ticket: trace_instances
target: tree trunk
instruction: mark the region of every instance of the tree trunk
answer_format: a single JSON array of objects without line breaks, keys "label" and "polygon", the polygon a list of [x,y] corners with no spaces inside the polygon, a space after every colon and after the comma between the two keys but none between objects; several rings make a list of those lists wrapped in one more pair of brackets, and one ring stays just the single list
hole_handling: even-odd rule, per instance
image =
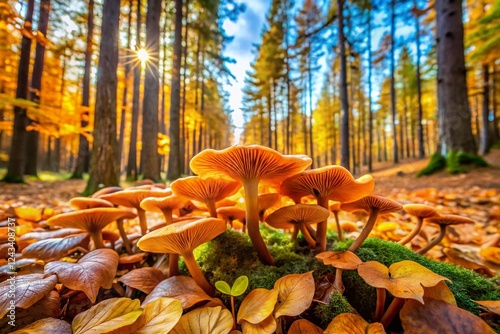
[{"label": "tree trunk", "polygon": [[[81,131],[88,126],[90,98],[90,80],[92,60],[93,46],[94,8],[94,0],[89,0],[87,23],[87,33],[85,57],[84,73],[83,77],[82,100],[81,106],[85,109],[81,113],[81,119],[80,123]],[[79,145],[75,168],[71,177],[73,179],[82,179],[84,172],[88,172],[89,168],[89,143],[85,135],[80,134],[79,139]]]},{"label": "tree trunk", "polygon": [[341,156],[341,165],[348,169],[350,168],[349,145],[349,107],[347,87],[346,51],[345,48],[344,21],[343,13],[345,0],[337,0],[338,16],[338,42],[340,50],[340,85],[339,89],[341,102],[341,121],[340,134]]},{"label": "tree trunk", "polygon": [[182,0],[175,0],[175,9],[176,7],[175,20],[174,47],[171,88],[170,109],[170,141],[169,162],[167,178],[170,180],[175,180],[181,176],[181,159],[182,159],[180,147],[180,75],[182,52]]},{"label": "tree trunk", "polygon": [[479,149],[480,154],[486,154],[489,152],[491,145],[490,122],[489,119],[489,101],[490,103],[489,94],[489,64],[483,64],[483,97],[482,104],[483,102],[482,111],[482,123],[481,130],[480,151]]},{"label": "tree trunk", "polygon": [[392,127],[393,141],[393,160],[395,164],[399,162],[398,149],[397,129],[396,124],[396,101],[395,78],[395,47],[396,49],[395,40],[395,0],[391,0],[391,42],[390,65],[390,70],[391,80],[390,84],[391,106]]},{"label": "tree trunk", "polygon": [[471,128],[471,115],[468,100],[466,80],[466,71],[464,57],[464,35],[462,17],[462,2],[454,0],[442,0],[436,2],[437,32],[438,78],[438,104],[439,126],[439,137],[438,152],[445,156],[451,151],[461,151],[476,154],[476,147]]},{"label": "tree trunk", "polygon": [[368,41],[368,116],[369,114],[368,121],[368,159],[367,163],[368,167],[368,172],[373,172],[373,124],[372,101],[372,96],[371,98],[372,90],[372,54],[371,45],[372,41],[371,20],[371,9],[369,13],[368,26],[368,32],[369,36]]},{"label": "tree trunk", "polygon": [[180,169],[183,174],[188,174],[189,164],[187,161],[187,154],[189,142],[188,134],[188,130],[186,124],[186,96],[187,62],[188,44],[189,22],[189,0],[185,0],[185,8],[186,8],[184,16],[185,19],[184,34],[183,36],[184,40],[182,48],[182,60],[183,58],[182,67],[182,87],[180,119],[180,157],[181,155],[180,164]]},{"label": "tree trunk", "polygon": [[120,0],[104,0],[102,15],[101,40],[100,51],[97,76],[97,88],[93,136],[94,138],[90,164],[90,174],[85,193],[90,194],[103,187],[114,186],[119,185],[119,167],[116,160],[117,153],[116,120],[117,88],[118,46],[118,41],[120,10]]},{"label": "tree trunk", "polygon": [[[150,179],[156,182],[161,181],[160,172],[160,163],[158,151],[158,139],[159,125],[158,116],[159,112],[158,108],[159,104],[159,61],[158,57],[150,57],[147,63],[147,68],[145,76],[143,106],[142,138],[141,167],[144,179]],[[160,25],[160,17],[162,9],[162,5],[161,1],[153,0],[148,0],[148,7],[146,19],[146,43],[149,52],[153,55],[159,55]]]},{"label": "tree trunk", "polygon": [[[419,17],[417,14],[415,21],[416,37],[416,74],[417,102],[418,114],[417,122],[418,126],[418,140],[419,158],[425,158],[424,137],[423,117],[422,94],[421,74],[420,61],[421,57],[420,40],[420,23]],[[417,0],[414,0],[414,8],[417,9]]]}]

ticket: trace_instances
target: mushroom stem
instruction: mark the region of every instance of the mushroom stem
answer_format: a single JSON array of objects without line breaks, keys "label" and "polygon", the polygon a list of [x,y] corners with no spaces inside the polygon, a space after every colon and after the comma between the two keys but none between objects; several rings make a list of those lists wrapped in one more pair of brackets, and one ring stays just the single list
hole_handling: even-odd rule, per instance
[{"label": "mushroom stem", "polygon": [[207,207],[211,217],[216,218],[218,217],[216,208],[216,204],[214,199],[206,199],[205,203]]},{"label": "mushroom stem", "polygon": [[244,187],[246,210],[246,218],[248,234],[251,240],[253,245],[256,250],[261,261],[267,265],[274,265],[274,261],[260,233],[259,225],[258,206],[258,180],[250,180],[244,183]]},{"label": "mushroom stem", "polygon": [[422,217],[418,217],[418,220],[416,224],[410,233],[398,242],[399,244],[404,245],[413,239],[419,232],[421,228],[423,223],[423,219]]},{"label": "mushroom stem", "polygon": [[395,297],[391,303],[382,317],[380,321],[385,329],[388,327],[394,318],[398,313],[404,305],[406,299],[402,298]]},{"label": "mushroom stem", "polygon": [[382,317],[384,313],[385,304],[386,296],[386,289],[384,288],[376,288],[377,296],[376,307],[375,314],[373,320],[374,321],[379,321]]},{"label": "mushroom stem", "polygon": [[364,228],[361,233],[358,237],[351,245],[348,249],[350,251],[354,253],[356,252],[369,235],[373,228],[376,222],[379,210],[378,208],[373,208],[372,206],[370,213],[370,215]]},{"label": "mushroom stem", "polygon": [[179,255],[174,253],[170,253],[169,256],[169,275],[170,277],[179,275],[179,270],[178,265]]},{"label": "mushroom stem", "polygon": [[139,219],[141,230],[141,234],[144,235],[148,232],[147,231],[148,227],[147,222],[145,210],[139,208],[138,207],[137,212]]},{"label": "mushroom stem", "polygon": [[306,224],[299,224],[298,226],[302,234],[308,243],[311,247],[315,247],[316,243],[314,239],[312,238],[307,229],[305,225]]},{"label": "mushroom stem", "polygon": [[103,241],[102,234],[101,230],[93,232],[95,231],[90,232],[91,237],[94,242],[95,249],[104,248],[105,248]]},{"label": "mushroom stem", "polygon": [[[320,253],[326,251],[326,245],[327,225],[327,221],[322,221],[317,224],[316,235],[316,253]],[[323,207],[324,208],[328,209],[328,199],[318,196],[317,199],[317,204]]]},{"label": "mushroom stem", "polygon": [[126,232],[123,225],[123,219],[117,219],[117,222],[116,220],[118,230],[123,242],[123,244],[128,254],[133,254],[132,251],[132,249],[130,241],[127,236]]},{"label": "mushroom stem", "polygon": [[341,241],[343,241],[343,233],[342,229],[340,225],[340,223],[338,215],[338,211],[333,211],[336,223],[338,235],[338,239]]},{"label": "mushroom stem", "polygon": [[189,271],[191,275],[195,281],[208,295],[212,297],[214,295],[215,291],[214,287],[209,283],[203,274],[196,261],[192,252],[185,252],[187,253],[181,254]]},{"label": "mushroom stem", "polygon": [[344,290],[344,287],[342,277],[343,270],[338,268],[336,268],[335,278],[334,283],[333,285],[336,290],[337,291],[342,294],[343,294]]},{"label": "mushroom stem", "polygon": [[316,230],[312,225],[308,224],[306,224],[306,228],[309,233],[311,236],[311,237],[315,239],[316,237]]},{"label": "mushroom stem", "polygon": [[292,233],[291,238],[292,241],[296,241],[298,235],[299,229],[298,227],[294,225]]},{"label": "mushroom stem", "polygon": [[172,210],[170,209],[163,209],[162,212],[164,216],[166,223],[167,226],[173,223],[172,212]]},{"label": "mushroom stem", "polygon": [[439,235],[427,244],[424,248],[420,249],[417,253],[421,255],[422,255],[426,254],[429,250],[441,242],[444,237],[446,233],[446,225],[444,225],[440,224],[440,230]]}]

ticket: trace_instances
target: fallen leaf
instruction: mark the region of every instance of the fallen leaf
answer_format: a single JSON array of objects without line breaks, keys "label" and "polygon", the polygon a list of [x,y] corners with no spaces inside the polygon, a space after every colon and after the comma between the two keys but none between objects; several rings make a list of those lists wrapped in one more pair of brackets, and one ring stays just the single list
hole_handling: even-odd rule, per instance
[{"label": "fallen leaf", "polygon": [[42,216],[42,211],[39,209],[32,207],[16,207],[14,209],[16,216],[17,217],[24,220],[32,222],[37,222],[41,220]]},{"label": "fallen leaf", "polygon": [[72,263],[57,261],[48,263],[45,267],[45,272],[57,274],[60,283],[73,290],[83,291],[93,303],[95,303],[100,287],[107,289],[111,288],[116,274],[119,257],[115,251],[110,249],[97,249],[82,257],[77,263]]},{"label": "fallen leaf", "polygon": [[481,249],[480,254],[482,256],[487,260],[496,264],[500,264],[500,247],[494,247],[490,246],[483,249]]},{"label": "fallen leaf", "polygon": [[360,316],[356,314],[348,313],[342,313],[334,318],[330,323],[323,333],[328,334],[381,334],[386,333],[381,323],[374,323],[370,324],[367,322]]},{"label": "fallen leaf", "polygon": [[33,239],[38,240],[42,240],[54,238],[61,238],[67,236],[84,232],[84,231],[80,229],[70,228],[62,228],[60,229],[43,232],[30,232],[20,236],[19,240]]},{"label": "fallen leaf", "polygon": [[72,323],[72,328],[75,334],[96,334],[107,333],[134,323],[143,312],[140,307],[140,303],[138,299],[134,300],[127,298],[112,298],[100,302],[92,307],[88,310],[80,313],[75,317]]},{"label": "fallen leaf", "polygon": [[251,291],[244,299],[241,304],[237,315],[238,323],[246,321],[252,324],[257,324],[263,321],[271,315],[278,300],[278,290],[274,289],[270,290],[263,288],[258,288]]},{"label": "fallen leaf", "polygon": [[165,279],[165,277],[159,269],[151,267],[145,267],[132,270],[118,279],[118,281],[126,285],[141,291],[149,295],[157,285]]},{"label": "fallen leaf", "polygon": [[233,319],[230,311],[217,307],[212,308],[208,307],[202,307],[189,312],[181,317],[179,321],[171,331],[170,334],[190,334],[194,333],[199,334],[225,334],[232,330],[233,323]]},{"label": "fallen leaf", "polygon": [[243,321],[241,325],[243,333],[248,334],[268,334],[275,333],[277,326],[276,320],[275,319],[273,315],[271,315],[265,319],[257,324],[253,324],[246,321]]},{"label": "fallen leaf", "polygon": [[158,284],[146,298],[143,303],[143,306],[161,297],[168,297],[180,300],[182,304],[183,309],[189,308],[198,302],[211,300],[211,297],[206,294],[201,287],[197,285],[193,278],[185,276],[175,276],[164,280]]},{"label": "fallen leaf", "polygon": [[489,311],[498,315],[500,315],[500,301],[496,300],[494,301],[474,301],[477,303],[482,306],[487,308]]},{"label": "fallen leaf", "polygon": [[19,330],[13,332],[10,334],[32,334],[47,333],[68,334],[72,334],[71,325],[65,321],[53,318],[44,318],[33,323]]},{"label": "fallen leaf", "polygon": [[301,319],[294,321],[288,331],[288,334],[322,334],[324,330],[309,321],[304,319]]},{"label": "fallen leaf", "polygon": [[296,316],[308,309],[314,296],[315,288],[314,277],[313,279],[312,270],[303,274],[290,274],[280,278],[275,282],[274,287],[278,292],[278,302],[276,306],[274,315],[277,318],[284,315],[291,316]]},{"label": "fallen leaf", "polygon": [[317,254],[315,258],[322,262],[326,265],[331,265],[336,268],[348,270],[355,270],[359,264],[363,262],[357,255],[350,251],[327,251]]},{"label": "fallen leaf", "polygon": [[436,285],[432,287],[424,287],[424,299],[427,298],[437,299],[441,300],[457,306],[455,297],[453,293],[444,281],[441,281]]},{"label": "fallen leaf", "polygon": [[87,233],[83,233],[75,235],[59,238],[47,239],[38,241],[26,247],[22,252],[23,256],[29,258],[37,258],[47,262],[59,259],[71,253],[71,251],[78,247],[81,247],[88,250],[88,246],[90,239],[90,235]]},{"label": "fallen leaf", "polygon": [[425,306],[413,300],[407,300],[400,312],[400,317],[405,334],[418,334],[422,333],[431,334],[451,333],[458,334],[463,334],[478,333],[491,334],[496,333],[482,319],[465,310],[458,308],[458,307],[443,301],[435,299],[426,300]]},{"label": "fallen leaf", "polygon": [[[22,308],[28,308],[47,295],[52,291],[57,283],[57,278],[54,274],[46,277],[42,274],[30,274],[28,275],[16,276],[12,281],[10,279],[0,283],[0,318],[3,318],[9,311],[8,309],[12,300],[14,302],[15,307]],[[14,300],[10,295],[14,292]]]},{"label": "fallen leaf", "polygon": [[443,248],[443,253],[446,254],[448,260],[452,263],[459,266],[476,271],[477,273],[491,277],[496,275],[487,267],[478,261],[469,257],[469,256],[462,251],[456,248],[448,248]]}]

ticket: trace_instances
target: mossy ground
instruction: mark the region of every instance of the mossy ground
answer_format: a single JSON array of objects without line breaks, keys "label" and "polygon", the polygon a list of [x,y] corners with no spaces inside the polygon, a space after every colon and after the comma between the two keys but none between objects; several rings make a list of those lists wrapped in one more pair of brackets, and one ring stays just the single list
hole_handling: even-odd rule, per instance
[{"label": "mossy ground", "polygon": [[467,173],[467,170],[464,165],[472,165],[476,167],[487,167],[488,163],[479,155],[462,152],[452,151],[445,157],[438,153],[432,155],[429,162],[427,166],[417,174],[417,178],[426,175],[430,175],[445,168],[446,167],[447,171],[451,174]]},{"label": "mossy ground", "polygon": [[[249,287],[246,293],[239,297],[236,303],[236,308],[250,290],[260,287],[272,289],[277,279],[288,274],[312,271],[316,281],[321,277],[336,272],[333,267],[324,265],[314,258],[314,254],[307,246],[304,240],[299,239],[298,245],[289,240],[289,235],[266,228],[262,228],[262,234],[276,262],[276,266],[268,266],[261,264],[247,236],[238,232],[228,231],[211,242],[197,248],[195,254],[202,269],[207,277],[213,284],[219,280],[227,281],[231,285],[238,276],[245,275],[249,277]],[[478,306],[472,300],[500,300],[500,289],[490,280],[470,270],[464,269],[451,264],[438,262],[419,255],[412,251],[396,243],[371,238],[366,240],[362,247],[356,252],[363,261],[377,260],[387,266],[395,262],[406,260],[412,260],[428,268],[436,273],[448,278],[454,283],[449,285],[456,297],[458,306],[478,315]],[[344,271],[343,278],[345,289],[344,296],[337,294],[332,296],[332,300],[329,305],[313,302],[313,307],[303,316],[324,327],[338,314],[351,310],[351,304],[364,318],[369,318],[375,307],[376,297],[375,289],[367,285],[355,271]],[[353,241],[335,242],[330,234],[328,247],[333,250],[346,250]],[[225,296],[217,295],[227,303]]]}]

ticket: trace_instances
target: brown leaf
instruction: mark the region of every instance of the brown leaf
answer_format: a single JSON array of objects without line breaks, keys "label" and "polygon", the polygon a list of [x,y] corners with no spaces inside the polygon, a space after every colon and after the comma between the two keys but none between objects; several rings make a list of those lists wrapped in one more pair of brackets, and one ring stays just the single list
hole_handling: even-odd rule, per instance
[{"label": "brown leaf", "polygon": [[151,267],[145,267],[143,268],[135,269],[129,272],[118,279],[118,281],[126,285],[141,291],[147,294],[151,293],[156,286],[165,279],[165,277],[162,272],[158,269]]},{"label": "brown leaf", "polygon": [[480,251],[480,255],[484,257],[487,260],[496,264],[500,264],[500,247],[486,247]]},{"label": "brown leaf", "polygon": [[148,296],[147,296],[142,305],[144,306],[153,301],[161,297],[168,297],[180,300],[182,304],[183,309],[189,308],[198,302],[211,300],[211,297],[206,294],[196,283],[191,277],[183,276],[175,276],[164,280],[158,284]]},{"label": "brown leaf", "polygon": [[494,301],[474,301],[477,303],[488,309],[489,311],[498,315],[500,315],[500,301],[496,300]]},{"label": "brown leaf", "polygon": [[299,320],[294,321],[288,331],[288,334],[322,334],[324,330],[307,320],[303,319],[299,319]]},{"label": "brown leaf", "polygon": [[138,328],[134,333],[138,334],[159,333],[168,333],[177,323],[181,317],[183,312],[182,306],[180,301],[176,299],[163,297],[152,302],[145,306],[142,314],[137,321]]},{"label": "brown leaf", "polygon": [[453,333],[457,334],[484,333],[491,334],[495,333],[483,320],[469,312],[443,301],[434,299],[426,300],[425,306],[413,300],[407,300],[400,312],[400,316],[405,334],[418,334],[423,333],[430,334]]},{"label": "brown leaf", "polygon": [[381,323],[374,323],[370,324],[358,315],[349,313],[342,313],[334,318],[327,327],[324,332],[326,334],[381,334],[386,333]]},{"label": "brown leaf", "polygon": [[276,327],[277,329],[277,324],[275,319],[273,315],[271,315],[265,319],[261,322],[256,324],[252,324],[246,321],[243,321],[241,325],[242,325],[242,329],[243,333],[248,334],[268,334],[275,333]]},{"label": "brown leaf", "polygon": [[358,265],[362,263],[362,260],[355,254],[350,251],[339,252],[335,251],[327,251],[316,255],[316,259],[322,262],[326,265],[331,265],[336,268],[348,270],[355,270]]},{"label": "brown leaf", "polygon": [[277,280],[274,285],[274,289],[278,290],[278,303],[276,306],[274,315],[277,318],[284,315],[291,316],[295,316],[305,311],[310,305],[314,296],[315,288],[314,277],[313,279],[312,271],[301,274],[289,274]]},{"label": "brown leaf", "polygon": [[241,304],[237,315],[238,323],[241,323],[242,321],[246,321],[253,324],[257,324],[263,321],[271,315],[277,302],[278,294],[278,290],[275,289],[269,290],[262,288],[258,288],[251,291],[244,299]]},{"label": "brown leaf", "polygon": [[437,299],[442,300],[451,304],[456,305],[456,301],[455,297],[453,293],[444,281],[440,281],[436,286],[430,287],[424,287],[424,299],[427,298]]},{"label": "brown leaf", "polygon": [[233,323],[233,319],[230,311],[217,307],[212,308],[208,307],[204,307],[193,310],[182,316],[178,323],[175,326],[170,333],[173,334],[189,334],[193,333],[200,334],[226,334],[232,329]]},{"label": "brown leaf", "polygon": [[97,249],[82,257],[77,263],[71,263],[59,261],[48,263],[45,268],[45,272],[57,274],[60,283],[73,290],[83,291],[94,304],[100,287],[107,289],[111,288],[116,274],[119,256],[116,252],[110,249]]},{"label": "brown leaf", "polygon": [[496,275],[487,267],[478,261],[467,256],[464,252],[456,248],[443,248],[443,251],[446,255],[449,261],[454,264],[464,267],[464,268],[473,270],[480,274],[492,277]]},{"label": "brown leaf", "polygon": [[23,328],[11,333],[14,334],[32,334],[47,333],[68,334],[72,334],[71,325],[65,321],[53,318],[44,318],[33,323]]},{"label": "brown leaf", "polygon": [[29,239],[42,240],[54,238],[63,238],[63,237],[84,232],[84,231],[80,229],[70,228],[63,228],[59,229],[45,232],[30,232],[20,236],[19,240],[25,240]]},{"label": "brown leaf", "polygon": [[[0,283],[0,318],[3,318],[9,311],[8,309],[13,302],[16,307],[23,308],[27,308],[34,304],[48,294],[52,290],[53,290],[57,282],[57,278],[54,274],[46,277],[42,274],[29,274],[31,275],[14,276],[15,278]],[[14,300],[12,297],[12,288],[14,288]]]},{"label": "brown leaf", "polygon": [[90,239],[90,235],[87,233],[82,233],[76,235],[59,238],[47,239],[38,241],[26,247],[22,252],[23,256],[29,258],[37,258],[48,262],[53,260],[57,260],[71,253],[71,251],[78,247],[81,247],[88,250],[88,246]]}]

